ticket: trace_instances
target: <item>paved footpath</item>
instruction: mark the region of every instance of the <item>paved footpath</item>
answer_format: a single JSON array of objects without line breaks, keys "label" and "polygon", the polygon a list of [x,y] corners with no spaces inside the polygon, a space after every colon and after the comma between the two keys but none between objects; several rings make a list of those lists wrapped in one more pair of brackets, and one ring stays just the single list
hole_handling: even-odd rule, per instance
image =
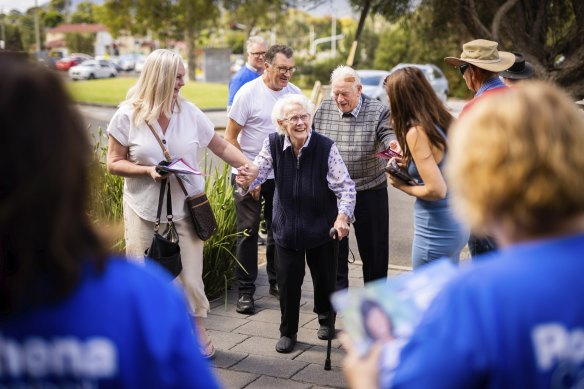
[{"label": "paved footpath", "polygon": [[[317,339],[318,320],[313,310],[313,286],[308,267],[302,288],[298,341],[294,351],[289,354],[281,354],[275,351],[275,345],[279,337],[280,310],[278,300],[268,294],[269,284],[264,265],[259,268],[255,295],[256,315],[241,315],[234,310],[237,297],[237,290],[229,291],[228,296],[211,302],[211,311],[206,321],[206,326],[216,348],[216,353],[213,362],[214,369],[225,388],[231,389],[274,388],[282,389],[295,388],[348,388],[340,369],[341,363],[344,353],[338,341],[333,339],[331,357],[332,370],[324,371],[327,341]],[[349,265],[350,270],[349,277],[350,287],[363,287],[363,282],[361,265],[357,262]],[[342,328],[341,318],[337,318],[337,328]],[[390,270],[390,277],[402,272]]]}]

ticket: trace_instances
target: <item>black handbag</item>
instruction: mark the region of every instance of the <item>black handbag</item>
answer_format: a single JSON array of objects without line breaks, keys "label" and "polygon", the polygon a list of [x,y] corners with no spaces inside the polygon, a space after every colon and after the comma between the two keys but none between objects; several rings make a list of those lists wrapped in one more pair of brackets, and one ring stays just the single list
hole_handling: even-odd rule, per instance
[{"label": "black handbag", "polygon": [[[182,266],[178,234],[175,226],[173,222],[171,194],[170,189],[170,183],[166,179],[161,182],[158,209],[154,229],[154,236],[150,247],[145,251],[145,255],[156,262],[169,272],[175,278],[182,272]],[[161,212],[164,199],[165,186],[167,189],[167,225],[165,232],[159,233]]]},{"label": "black handbag", "polygon": [[218,227],[216,220],[209,201],[205,193],[204,192],[197,195],[189,196],[186,199],[188,207],[195,230],[200,239],[204,241],[208,239],[217,231]]},{"label": "black handbag", "polygon": [[[206,241],[217,231],[218,227],[217,222],[210,204],[209,200],[204,192],[196,195],[189,196],[183,183],[181,178],[176,174],[177,181],[182,190],[185,195],[185,199],[193,225],[196,234],[202,241]],[[154,136],[157,140],[162,150],[167,163],[171,161],[171,157],[170,154],[155,131],[149,123],[148,126]],[[164,161],[159,164],[162,165]]]}]

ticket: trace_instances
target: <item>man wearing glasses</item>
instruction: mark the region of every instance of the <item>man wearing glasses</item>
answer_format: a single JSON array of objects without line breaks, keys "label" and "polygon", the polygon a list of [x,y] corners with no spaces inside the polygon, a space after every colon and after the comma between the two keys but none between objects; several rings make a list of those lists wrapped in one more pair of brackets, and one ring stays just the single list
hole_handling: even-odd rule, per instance
[{"label": "man wearing glasses", "polygon": [[259,36],[252,36],[247,40],[246,44],[247,60],[244,66],[242,66],[240,70],[234,74],[229,84],[228,99],[228,111],[232,105],[236,92],[246,83],[259,77],[264,72],[265,57],[267,46],[264,39]]},{"label": "man wearing glasses", "polygon": [[[225,134],[225,139],[240,149],[248,159],[254,160],[261,149],[265,138],[277,130],[271,118],[272,110],[276,102],[286,94],[301,94],[300,89],[288,82],[295,71],[292,48],[282,45],[272,45],[265,54],[265,70],[261,76],[243,85],[237,93],[228,115],[229,117]],[[236,268],[236,273],[239,283],[239,293],[236,311],[243,314],[255,314],[254,297],[258,266],[258,253],[257,248],[261,209],[261,200],[264,200],[264,215],[268,234],[266,248],[267,272],[270,285],[269,293],[275,297],[280,298],[277,286],[274,256],[275,248],[271,226],[272,222],[272,205],[275,186],[273,172],[264,183],[249,193],[243,196],[234,190],[234,195],[238,232],[247,231],[237,239],[236,257],[241,265]],[[236,170],[233,170],[232,181],[235,185]]]},{"label": "man wearing glasses", "polygon": [[[356,71],[348,66],[340,66],[331,73],[331,96],[323,101],[315,114],[313,127],[316,131],[332,139],[335,143],[355,184],[357,194],[356,199],[354,228],[359,251],[363,265],[364,282],[387,277],[389,253],[389,214],[387,186],[385,171],[386,161],[373,155],[393,145],[397,145],[396,137],[389,124],[389,108],[377,100],[362,94],[362,84]],[[339,249],[337,279],[337,289],[348,288],[348,263],[349,247],[348,238],[340,241]],[[318,339],[327,339],[330,329],[328,325],[330,319],[325,315],[319,315],[320,327],[318,331]]]}]

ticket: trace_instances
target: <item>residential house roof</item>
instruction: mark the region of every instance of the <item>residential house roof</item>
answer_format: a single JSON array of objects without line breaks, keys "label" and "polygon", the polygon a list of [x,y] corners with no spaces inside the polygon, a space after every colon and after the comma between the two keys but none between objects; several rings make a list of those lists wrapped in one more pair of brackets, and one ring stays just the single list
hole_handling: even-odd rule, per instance
[{"label": "residential house roof", "polygon": [[106,26],[102,24],[89,24],[83,23],[81,24],[62,24],[56,27],[49,29],[47,29],[46,33],[88,33],[107,32]]}]

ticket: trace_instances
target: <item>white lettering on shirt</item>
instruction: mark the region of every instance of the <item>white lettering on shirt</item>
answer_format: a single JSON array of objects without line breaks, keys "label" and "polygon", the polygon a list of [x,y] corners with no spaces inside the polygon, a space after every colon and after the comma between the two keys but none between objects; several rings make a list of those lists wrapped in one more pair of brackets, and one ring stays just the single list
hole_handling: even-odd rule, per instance
[{"label": "white lettering on shirt", "polygon": [[547,323],[535,327],[532,331],[532,339],[536,355],[538,367],[542,370],[548,370],[560,362],[570,362],[576,364],[580,364],[584,362],[584,328],[576,328],[570,331],[561,324],[557,323]]},{"label": "white lettering on shirt", "polygon": [[84,340],[71,337],[46,339],[38,337],[29,337],[19,341],[0,335],[0,377],[26,377],[38,379],[52,375],[63,377],[68,376],[94,380],[112,378],[118,374],[118,353],[115,344],[109,339],[101,337],[95,337]]}]

